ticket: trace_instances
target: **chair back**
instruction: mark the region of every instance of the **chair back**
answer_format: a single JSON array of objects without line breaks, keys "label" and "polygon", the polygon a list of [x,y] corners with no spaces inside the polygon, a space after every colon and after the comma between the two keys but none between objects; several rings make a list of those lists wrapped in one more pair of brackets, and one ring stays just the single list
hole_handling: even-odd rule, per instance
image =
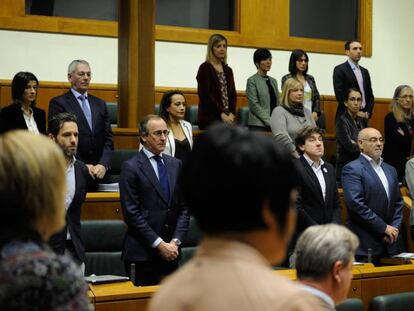
[{"label": "chair back", "polygon": [[340,304],[336,306],[336,311],[364,311],[364,305],[361,299],[353,298],[349,298]]},{"label": "chair back", "polygon": [[110,170],[111,176],[111,181],[109,182],[114,183],[119,182],[119,177],[121,169],[123,162],[129,159],[133,156],[138,152],[138,149],[115,149],[111,160]]},{"label": "chair back", "polygon": [[125,270],[123,261],[121,259],[121,255],[123,246],[123,242],[126,230],[126,226],[124,222],[120,220],[86,220],[81,222],[81,233],[85,248],[86,261],[85,262],[85,275],[89,275],[93,274],[98,275],[104,275],[108,274],[125,276]]},{"label": "chair back", "polygon": [[414,309],[414,292],[405,292],[401,293],[386,295],[374,297],[371,302],[371,306],[370,310],[375,311],[408,311]]},{"label": "chair back", "polygon": [[190,215],[190,219],[189,228],[187,234],[181,246],[181,256],[179,262],[180,266],[184,264],[193,257],[198,248],[198,246],[202,239],[202,233],[198,226],[196,221],[194,217]]},{"label": "chair back", "polygon": [[109,119],[110,121],[111,127],[118,127],[118,104],[115,102],[107,102],[106,104],[108,112]]}]

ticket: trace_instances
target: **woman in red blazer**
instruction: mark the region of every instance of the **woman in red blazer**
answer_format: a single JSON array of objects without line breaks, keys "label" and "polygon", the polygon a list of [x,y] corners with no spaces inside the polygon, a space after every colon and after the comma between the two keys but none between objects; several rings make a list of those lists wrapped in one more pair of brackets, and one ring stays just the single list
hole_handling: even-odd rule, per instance
[{"label": "woman in red blazer", "polygon": [[206,61],[200,65],[197,75],[199,101],[198,118],[198,124],[200,129],[205,129],[211,124],[217,121],[222,121],[228,123],[235,123],[236,93],[232,69],[227,64],[227,40],[222,34],[213,34],[209,39],[208,43]]},{"label": "woman in red blazer", "polygon": [[36,134],[46,134],[46,122],[45,111],[39,108],[35,107],[39,83],[35,75],[29,72],[18,72],[14,77],[11,84],[13,102],[8,106],[0,110],[0,134],[10,130],[19,129],[25,129]]}]

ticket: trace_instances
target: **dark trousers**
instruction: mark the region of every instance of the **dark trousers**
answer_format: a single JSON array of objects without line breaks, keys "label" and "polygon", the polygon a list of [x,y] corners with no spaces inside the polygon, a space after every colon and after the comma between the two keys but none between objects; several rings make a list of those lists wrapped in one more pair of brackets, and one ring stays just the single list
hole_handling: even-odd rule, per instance
[{"label": "dark trousers", "polygon": [[[126,261],[124,262],[125,266],[126,275],[132,277],[130,278],[134,281],[134,285],[139,286],[155,285],[159,284],[164,277],[170,274],[178,268],[178,260],[168,262],[164,260],[160,257],[159,257],[149,261],[142,261],[136,262]],[[135,275],[131,275],[131,264],[135,264]]]}]

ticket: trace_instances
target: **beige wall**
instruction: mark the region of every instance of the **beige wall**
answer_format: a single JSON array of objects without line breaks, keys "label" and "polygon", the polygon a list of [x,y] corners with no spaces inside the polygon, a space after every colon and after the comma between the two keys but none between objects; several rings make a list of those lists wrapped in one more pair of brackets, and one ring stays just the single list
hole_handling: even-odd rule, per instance
[{"label": "beige wall", "polygon": [[[25,70],[34,72],[40,80],[51,81],[66,81],[67,64],[74,58],[83,58],[89,60],[93,70],[93,83],[117,83],[117,40],[110,38],[51,34],[0,30],[0,79],[11,79],[17,71]],[[361,64],[370,70],[375,97],[391,97],[395,87],[400,84],[414,85],[414,64],[412,52],[414,48],[414,19],[410,16],[414,10],[414,0],[373,0],[373,57],[361,59]],[[204,45],[163,42],[156,42],[156,55],[155,86],[197,87],[195,78],[199,64],[204,60],[206,49]],[[310,53],[310,74],[314,75],[321,94],[333,94],[332,81],[332,72],[335,65],[345,61],[346,56]],[[256,71],[252,61],[254,49],[229,47],[228,61],[235,74],[236,86],[237,90],[244,90],[246,79]],[[270,74],[279,80],[287,71],[290,52],[273,50],[274,65]]]}]

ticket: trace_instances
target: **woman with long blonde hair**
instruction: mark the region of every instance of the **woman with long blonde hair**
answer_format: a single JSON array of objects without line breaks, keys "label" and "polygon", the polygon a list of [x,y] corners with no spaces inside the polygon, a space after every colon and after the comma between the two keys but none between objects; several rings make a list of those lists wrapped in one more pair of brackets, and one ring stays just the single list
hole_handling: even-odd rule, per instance
[{"label": "woman with long blonde hair", "polygon": [[412,151],[414,127],[413,91],[412,87],[408,85],[400,85],[395,90],[393,98],[390,104],[390,111],[386,116],[384,120],[384,130],[385,142],[383,154],[384,161],[396,168],[399,180],[402,181],[405,174],[405,166],[407,159]]},{"label": "woman with long blonde hair", "polygon": [[197,76],[199,102],[198,115],[198,124],[200,129],[205,129],[214,122],[220,121],[233,124],[235,121],[236,100],[237,96],[235,86],[233,72],[227,63],[227,40],[222,34],[214,34],[210,36],[208,43],[206,61],[200,65]]},{"label": "woman with long blonde hair", "polygon": [[66,171],[63,153],[59,147],[51,140],[42,135],[36,135],[27,131],[19,130],[0,135],[0,204],[2,215],[0,219],[0,305],[2,310],[88,310],[87,286],[84,280],[82,271],[68,256],[55,254],[47,244],[49,238],[64,227],[65,221],[65,211]]}]

